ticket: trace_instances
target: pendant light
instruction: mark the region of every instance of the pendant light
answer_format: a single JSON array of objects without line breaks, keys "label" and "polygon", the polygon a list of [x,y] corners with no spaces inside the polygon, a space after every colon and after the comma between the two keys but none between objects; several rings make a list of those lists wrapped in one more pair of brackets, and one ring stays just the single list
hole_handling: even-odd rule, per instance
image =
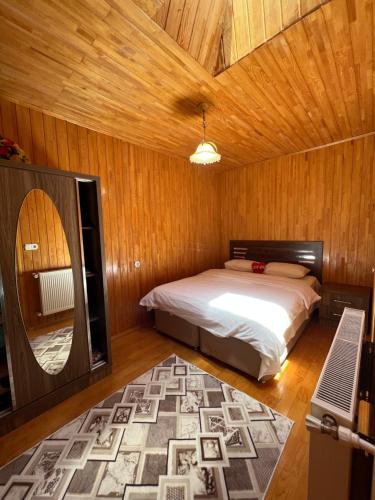
[{"label": "pendant light", "polygon": [[206,130],[207,126],[205,117],[205,113],[208,109],[208,105],[206,103],[200,103],[199,108],[202,114],[202,118],[203,138],[196,150],[190,157],[190,162],[192,163],[205,165],[210,164],[221,161],[221,156],[218,152],[216,145],[210,141],[206,141]]}]

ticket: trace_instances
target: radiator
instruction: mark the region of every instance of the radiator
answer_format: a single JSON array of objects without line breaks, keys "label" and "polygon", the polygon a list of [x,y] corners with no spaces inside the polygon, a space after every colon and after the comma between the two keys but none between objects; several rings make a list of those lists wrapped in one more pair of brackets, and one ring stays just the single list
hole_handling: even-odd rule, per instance
[{"label": "radiator", "polygon": [[38,315],[45,316],[74,308],[74,289],[72,268],[67,269],[63,269],[45,272],[39,272],[33,276],[39,280],[39,285],[41,308],[41,313]]},{"label": "radiator", "polygon": [[[360,310],[345,308],[315,390],[311,400],[311,415],[321,420],[325,416],[333,417],[337,424],[353,430],[355,423],[357,407],[357,397],[359,378],[359,371],[365,320],[365,312]],[[345,500],[349,499],[350,487],[351,463],[352,452],[351,448],[325,434],[317,433],[310,433],[308,500]]]}]

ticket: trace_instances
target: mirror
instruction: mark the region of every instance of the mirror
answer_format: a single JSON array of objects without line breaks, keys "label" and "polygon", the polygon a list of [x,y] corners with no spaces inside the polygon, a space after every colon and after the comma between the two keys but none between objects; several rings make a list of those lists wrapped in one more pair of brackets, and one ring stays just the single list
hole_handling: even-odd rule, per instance
[{"label": "mirror", "polygon": [[73,335],[74,313],[74,296],[73,277],[69,250],[63,226],[58,212],[52,200],[43,190],[33,189],[26,196],[21,207],[18,219],[16,243],[16,269],[18,293],[21,312],[27,336],[34,355],[39,364],[48,374],[56,375],[64,368],[70,353]]}]

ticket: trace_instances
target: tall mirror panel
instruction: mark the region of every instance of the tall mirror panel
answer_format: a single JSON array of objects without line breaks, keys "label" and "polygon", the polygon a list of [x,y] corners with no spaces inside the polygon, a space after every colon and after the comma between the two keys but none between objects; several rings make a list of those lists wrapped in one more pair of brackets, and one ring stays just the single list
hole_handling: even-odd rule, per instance
[{"label": "tall mirror panel", "polygon": [[42,189],[33,189],[26,196],[21,207],[18,220],[16,243],[16,270],[19,302],[26,333],[34,355],[40,366],[47,374],[56,375],[62,371],[68,359],[72,344],[74,325],[74,293],[73,274],[69,249],[66,237],[59,213],[50,197]]}]

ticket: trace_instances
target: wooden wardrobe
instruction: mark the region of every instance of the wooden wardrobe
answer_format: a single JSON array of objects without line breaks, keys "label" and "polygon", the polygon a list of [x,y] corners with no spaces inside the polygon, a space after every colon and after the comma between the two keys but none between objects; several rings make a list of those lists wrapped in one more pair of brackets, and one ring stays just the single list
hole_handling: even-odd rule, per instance
[{"label": "wooden wardrobe", "polygon": [[111,356],[107,317],[107,295],[102,227],[99,178],[0,159],[0,403],[0,436],[55,404],[93,383],[111,372]]}]

